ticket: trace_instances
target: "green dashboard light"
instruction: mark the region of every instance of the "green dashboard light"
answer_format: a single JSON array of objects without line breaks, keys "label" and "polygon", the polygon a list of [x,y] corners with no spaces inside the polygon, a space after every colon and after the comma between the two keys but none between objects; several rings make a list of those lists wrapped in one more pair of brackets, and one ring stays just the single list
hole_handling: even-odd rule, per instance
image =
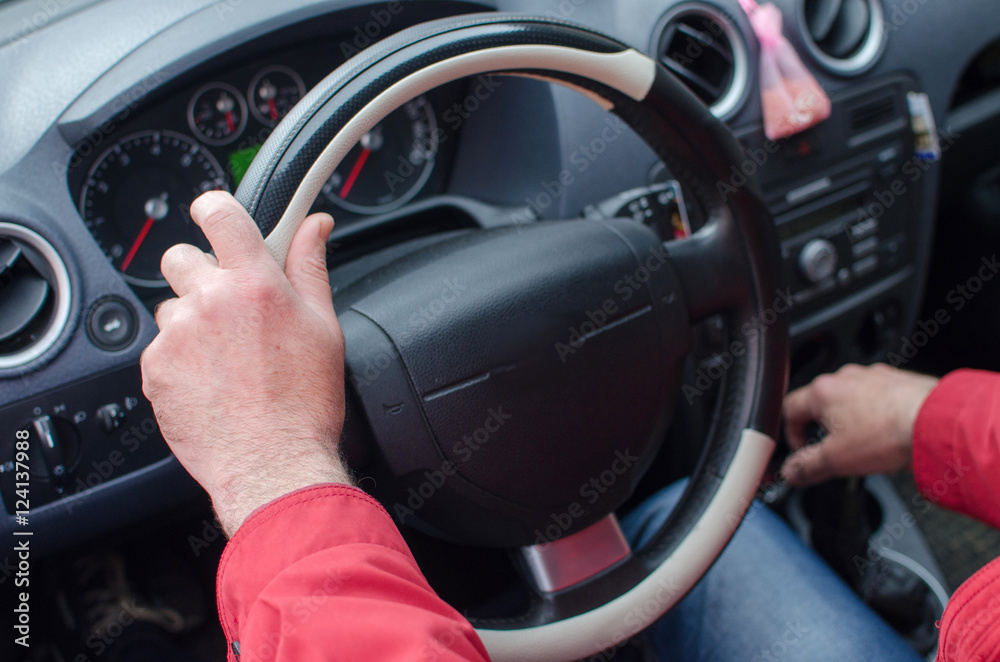
[{"label": "green dashboard light", "polygon": [[228,159],[228,165],[229,171],[233,178],[234,183],[234,187],[238,187],[242,179],[248,170],[253,160],[262,147],[262,143],[238,150],[229,154]]}]

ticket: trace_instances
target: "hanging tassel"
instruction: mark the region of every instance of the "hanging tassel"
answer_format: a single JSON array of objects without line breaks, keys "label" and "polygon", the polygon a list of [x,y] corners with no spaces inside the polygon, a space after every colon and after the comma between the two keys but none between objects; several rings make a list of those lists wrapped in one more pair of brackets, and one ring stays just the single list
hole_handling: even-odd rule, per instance
[{"label": "hanging tassel", "polygon": [[828,96],[802,62],[794,48],[782,34],[782,13],[774,4],[758,5],[755,0],[738,0],[749,18],[760,43],[760,80],[765,134],[770,141],[796,134],[815,125],[829,117],[832,107]]}]

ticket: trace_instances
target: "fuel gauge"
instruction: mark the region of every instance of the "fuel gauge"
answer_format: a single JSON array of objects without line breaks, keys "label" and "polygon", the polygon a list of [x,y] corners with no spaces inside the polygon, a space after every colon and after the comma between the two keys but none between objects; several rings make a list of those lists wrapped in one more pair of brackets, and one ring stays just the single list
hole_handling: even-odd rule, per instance
[{"label": "fuel gauge", "polygon": [[250,102],[250,111],[259,122],[272,127],[285,117],[305,94],[305,85],[301,77],[292,69],[279,65],[274,65],[261,70],[252,80],[247,96]]},{"label": "fuel gauge", "polygon": [[222,145],[230,143],[240,135],[246,126],[248,117],[246,101],[238,90],[229,84],[216,82],[200,88],[193,96],[188,107],[188,123],[195,136],[204,143],[210,145]]}]

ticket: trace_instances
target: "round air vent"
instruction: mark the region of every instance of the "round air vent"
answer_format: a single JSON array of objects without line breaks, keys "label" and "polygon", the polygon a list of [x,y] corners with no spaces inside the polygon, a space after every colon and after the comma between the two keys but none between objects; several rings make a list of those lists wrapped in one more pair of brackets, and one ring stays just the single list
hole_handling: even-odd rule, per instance
[{"label": "round air vent", "polygon": [[881,0],[802,0],[800,22],[804,27],[806,44],[817,61],[831,71],[841,74],[853,74],[862,72],[874,63],[881,50],[883,43],[884,16]]},{"label": "round air vent", "polygon": [[70,309],[70,281],[65,265],[53,247],[38,234],[19,225],[0,221],[0,369],[14,368],[33,361],[54,345],[68,322]]},{"label": "round air vent", "polygon": [[714,6],[698,2],[676,5],[661,20],[653,45],[656,58],[672,72],[708,106],[716,117],[726,118],[742,105],[747,90],[749,69],[746,43],[732,19]]}]

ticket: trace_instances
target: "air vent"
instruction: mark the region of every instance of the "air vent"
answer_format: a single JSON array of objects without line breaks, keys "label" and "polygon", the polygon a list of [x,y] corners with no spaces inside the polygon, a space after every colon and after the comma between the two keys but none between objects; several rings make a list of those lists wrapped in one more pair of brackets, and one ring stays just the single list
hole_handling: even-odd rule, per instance
[{"label": "air vent", "polygon": [[852,135],[883,125],[897,117],[894,97],[886,96],[858,107],[851,110],[849,116],[849,123]]},{"label": "air vent", "polygon": [[731,19],[712,6],[700,3],[685,3],[675,7],[662,19],[654,45],[656,57],[705,103],[717,117],[726,118],[738,108],[744,99],[748,77],[748,58],[745,42]]},{"label": "air vent", "polygon": [[810,50],[819,63],[835,73],[846,74],[860,73],[873,64],[883,45],[883,13],[881,0],[801,0],[802,13],[801,22],[805,30],[805,40]]},{"label": "air vent", "polygon": [[0,222],[0,369],[14,368],[33,361],[54,345],[65,327],[69,317],[70,285],[66,267],[53,247],[38,234],[19,225]]}]

